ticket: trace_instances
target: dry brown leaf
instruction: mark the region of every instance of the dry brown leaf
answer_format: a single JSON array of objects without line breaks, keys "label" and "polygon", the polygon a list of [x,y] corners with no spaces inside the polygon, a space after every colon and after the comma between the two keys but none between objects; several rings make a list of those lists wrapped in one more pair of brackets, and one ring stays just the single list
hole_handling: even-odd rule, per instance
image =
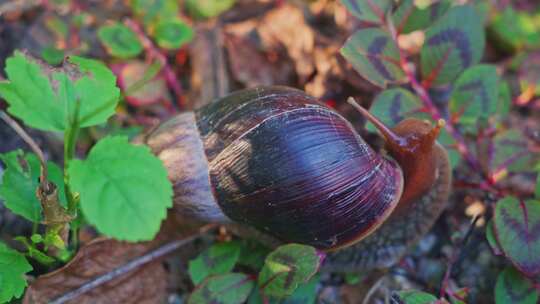
[{"label": "dry brown leaf", "polygon": [[260,37],[264,49],[269,50],[278,50],[280,46],[285,48],[294,65],[299,78],[300,83],[304,83],[314,70],[313,53],[315,42],[315,35],[312,29],[307,24],[301,9],[292,5],[284,4],[266,14],[260,23],[257,27],[257,31]]},{"label": "dry brown leaf", "polygon": [[248,87],[261,85],[286,84],[293,78],[294,72],[289,62],[282,60],[276,60],[270,61],[268,57],[262,52],[258,50],[248,38],[244,38],[239,36],[227,35],[225,38],[225,43],[228,53],[228,57],[232,74],[234,79]]},{"label": "dry brown leaf", "polygon": [[[27,304],[34,303],[48,303],[90,281],[119,267],[151,250],[154,243],[149,242],[143,243],[129,243],[106,239],[96,239],[80,249],[76,256],[65,266],[55,271],[39,277],[27,289],[23,303]],[[166,289],[167,283],[166,272],[160,260],[157,260],[118,277],[83,294],[68,303],[84,304],[89,303],[158,303],[166,299]]]}]

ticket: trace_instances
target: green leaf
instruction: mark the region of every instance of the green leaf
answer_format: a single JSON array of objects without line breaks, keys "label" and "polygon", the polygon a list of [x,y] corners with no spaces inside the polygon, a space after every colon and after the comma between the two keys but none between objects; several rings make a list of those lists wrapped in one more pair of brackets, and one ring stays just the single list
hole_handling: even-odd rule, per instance
[{"label": "green leaf", "polygon": [[534,172],[534,164],[540,159],[540,154],[536,153],[531,153],[528,148],[528,143],[526,137],[521,130],[515,129],[508,129],[496,134],[493,140],[493,145],[495,149],[494,153],[494,157],[491,165],[492,171],[499,170],[504,170],[507,172]]},{"label": "green leaf", "polygon": [[226,242],[224,243],[218,243],[213,245],[202,253],[196,258],[189,262],[188,269],[190,276],[194,284],[196,285],[200,283],[206,278],[211,275],[224,274],[233,270],[234,267],[240,256],[240,244],[237,242]]},{"label": "green leaf", "polygon": [[439,137],[438,138],[438,142],[444,146],[445,147],[448,154],[451,166],[454,170],[461,160],[461,155],[457,149],[455,145],[456,145],[456,142],[454,138],[443,128],[440,133]]},{"label": "green leaf", "polygon": [[[14,213],[36,223],[40,222],[42,216],[41,214],[42,210],[41,205],[36,195],[36,191],[39,185],[40,167],[40,163],[37,157],[31,153],[24,155],[21,149],[4,154],[0,154],[0,159],[4,164],[6,169],[2,177],[2,183],[0,186],[0,195],[5,201],[5,206]],[[52,162],[48,162],[47,165],[49,174],[48,179],[57,186],[61,203],[65,206],[66,202],[62,170]],[[22,159],[24,162],[24,167],[21,163]]]},{"label": "green leaf", "polygon": [[68,171],[72,189],[80,194],[80,205],[86,220],[95,226],[99,231],[108,236],[121,240],[134,241],[149,240],[153,238],[159,229],[161,221],[165,218],[167,208],[172,206],[172,187],[167,177],[167,173],[161,161],[151,153],[148,147],[130,145],[125,137],[108,137],[100,140],[92,149],[85,161],[75,160],[71,162]]},{"label": "green leaf", "polygon": [[54,65],[58,65],[62,63],[65,55],[63,50],[58,49],[53,46],[48,46],[43,49],[41,53],[41,57],[49,64]]},{"label": "green leaf", "polygon": [[267,256],[265,263],[259,275],[258,281],[259,285],[266,295],[277,297],[281,297],[291,295],[299,285],[308,281],[317,271],[320,264],[320,258],[314,247],[297,244],[287,244],[279,247]]},{"label": "green leaf", "polygon": [[271,251],[269,248],[258,242],[251,240],[246,239],[241,241],[241,250],[239,259],[238,264],[252,268],[254,270],[259,270],[263,267],[265,260],[267,256]]},{"label": "green leaf", "polygon": [[428,293],[420,291],[412,290],[407,290],[405,291],[399,291],[394,294],[393,298],[400,303],[407,304],[430,304],[435,303],[438,299],[434,296]]},{"label": "green leaf", "polygon": [[453,116],[459,117],[459,123],[465,126],[470,130],[476,131],[478,119],[488,119],[497,112],[499,96],[498,88],[499,78],[496,72],[496,67],[492,65],[480,64],[467,69],[457,80],[451,95],[449,105],[449,109]]},{"label": "green leaf", "polygon": [[418,30],[425,29],[446,13],[446,11],[451,7],[451,1],[443,0],[433,3],[427,7],[418,7],[415,0],[405,0],[400,3],[400,5],[392,16],[392,20],[399,34],[400,33],[409,33]]},{"label": "green leaf", "polygon": [[171,20],[158,22],[153,33],[153,36],[159,46],[164,49],[171,50],[179,49],[179,48],[188,43],[193,39],[194,33],[191,27],[177,18]]},{"label": "green leaf", "polygon": [[230,273],[222,275],[207,278],[201,285],[199,285],[191,295],[188,301],[189,304],[208,304],[212,303],[229,304],[240,304],[245,302],[254,286],[253,280],[245,274],[237,273]]},{"label": "green leaf", "polygon": [[308,282],[304,284],[300,284],[293,294],[287,297],[283,298],[270,298],[265,295],[265,299],[263,299],[263,296],[259,287],[255,286],[252,291],[248,299],[247,304],[301,304],[311,304],[316,303],[317,293],[317,286],[320,281],[320,276],[315,274]]},{"label": "green leaf", "polygon": [[474,8],[467,5],[453,7],[432,26],[427,29],[425,41],[421,51],[421,68],[424,81],[433,85],[442,85],[452,82],[463,70],[476,64],[481,58],[484,50],[485,40],[483,26],[479,19],[480,18]]},{"label": "green leaf", "polygon": [[341,0],[341,1],[351,14],[360,20],[368,22],[373,23],[381,24],[385,22],[387,12],[391,9],[393,2],[392,0]]},{"label": "green leaf", "polygon": [[509,51],[514,51],[525,47],[538,48],[540,45],[540,24],[538,24],[537,19],[538,15],[534,15],[529,12],[522,12],[514,10],[510,4],[502,12],[495,15],[489,27],[489,31],[497,41],[495,45]]},{"label": "green leaf", "polygon": [[[423,105],[419,98],[416,95],[405,89],[399,88],[395,88],[382,91],[381,93],[376,96],[370,111],[373,115],[379,118],[382,122],[391,127],[406,118],[414,117],[424,119],[429,119],[429,115],[420,111],[423,109]],[[368,129],[375,130],[372,124],[367,124]]]},{"label": "green leaf", "polygon": [[367,80],[376,85],[384,88],[389,84],[403,82],[405,79],[405,74],[400,65],[400,58],[399,51],[396,44],[388,33],[378,28],[368,28],[359,30],[352,35],[341,49],[341,53],[354,68],[361,75]]},{"label": "green leaf", "polygon": [[534,304],[538,302],[539,295],[532,283],[512,267],[508,267],[499,274],[495,288],[495,304],[502,304],[511,303],[514,304]]},{"label": "green leaf", "polygon": [[236,0],[185,0],[184,4],[187,10],[193,17],[200,18],[211,18],[217,16],[231,8],[235,4]]},{"label": "green leaf", "polygon": [[87,127],[97,125],[106,122],[108,118],[114,114],[116,106],[119,100],[120,92],[116,85],[116,78],[109,68],[102,63],[96,60],[88,59],[76,56],[69,56],[69,62],[76,65],[84,76],[75,81],[75,93],[80,103],[80,127]]},{"label": "green leaf", "polygon": [[536,192],[536,198],[539,199],[540,199],[540,174],[539,172],[537,177],[536,175],[536,189],[535,194]]},{"label": "green leaf", "polygon": [[[8,112],[24,121],[28,126],[47,131],[65,131],[74,117],[79,116],[78,126],[87,127],[105,122],[114,112],[120,93],[116,85],[116,78],[106,66],[97,61],[74,56],[69,57],[69,63],[64,65],[62,69],[53,69],[18,51],[6,61],[6,71],[9,81],[0,82],[0,94],[9,104]],[[79,115],[75,115],[76,103],[80,103]]]},{"label": "green leaf", "polygon": [[15,298],[20,298],[22,295],[27,284],[25,274],[33,269],[24,256],[24,255],[8,247],[4,243],[0,242],[0,297],[0,303],[8,302]]},{"label": "green leaf", "polygon": [[496,203],[494,224],[495,232],[498,243],[505,254],[519,270],[529,276],[533,276],[540,273],[540,201],[529,200],[522,202],[513,197],[507,197],[500,200]]},{"label": "green leaf", "polygon": [[132,0],[130,4],[137,18],[143,21],[146,28],[152,25],[161,20],[166,20],[178,17],[179,6],[178,5],[179,1],[175,0]]},{"label": "green leaf", "polygon": [[486,238],[492,250],[495,255],[501,255],[504,253],[503,252],[498,243],[496,239],[495,234],[494,225],[492,220],[490,220],[486,226]]},{"label": "green leaf", "polygon": [[496,112],[499,117],[500,118],[504,118],[509,114],[512,102],[511,91],[510,86],[508,82],[504,80],[500,80],[499,82],[498,101]]},{"label": "green leaf", "polygon": [[137,56],[143,51],[143,47],[136,34],[128,27],[120,23],[113,23],[115,24],[101,26],[98,31],[97,35],[101,42],[105,47],[108,53],[116,57],[124,59],[132,58]]}]

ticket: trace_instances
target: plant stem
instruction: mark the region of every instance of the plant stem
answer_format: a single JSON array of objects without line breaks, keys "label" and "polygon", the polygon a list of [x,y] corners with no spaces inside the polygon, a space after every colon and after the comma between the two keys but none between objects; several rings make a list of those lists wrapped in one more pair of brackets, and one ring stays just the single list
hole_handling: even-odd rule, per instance
[{"label": "plant stem", "polygon": [[161,52],[146,35],[143,31],[140,25],[135,21],[129,18],[125,18],[124,24],[134,31],[143,45],[148,57],[151,59],[155,59],[161,63],[161,70],[164,74],[167,84],[173,91],[175,95],[175,99],[177,104],[180,108],[183,108],[183,91],[179,81],[170,65],[168,63],[166,55]]},{"label": "plant stem", "polygon": [[44,186],[48,186],[47,180],[48,176],[47,164],[45,159],[44,154],[37,144],[19,124],[12,118],[3,111],[0,110],[0,118],[7,124],[28,144],[31,149],[37,156],[40,162],[40,171],[41,169],[40,178],[40,183]]},{"label": "plant stem", "polygon": [[74,195],[70,188],[69,183],[69,179],[68,170],[70,162],[73,158],[75,154],[76,143],[79,132],[79,119],[80,101],[76,100],[76,106],[74,116],[70,118],[70,124],[68,128],[64,134],[64,178],[65,190],[68,203],[68,211],[70,215],[76,215],[77,207],[77,203]]},{"label": "plant stem", "polygon": [[[433,102],[427,90],[416,77],[414,65],[408,61],[407,55],[404,50],[399,47],[398,38],[398,34],[390,18],[388,18],[386,25],[391,35],[392,39],[398,48],[400,64],[412,88],[421,100],[424,105],[429,111],[433,119],[437,121],[443,117],[437,106]],[[452,120],[449,119],[446,124],[445,128],[455,141],[456,149],[475,171],[478,172],[487,184],[496,188],[494,182],[490,177],[489,173],[484,172],[480,162],[470,150],[461,134],[456,128]],[[497,191],[494,193],[498,194],[501,192]]]}]

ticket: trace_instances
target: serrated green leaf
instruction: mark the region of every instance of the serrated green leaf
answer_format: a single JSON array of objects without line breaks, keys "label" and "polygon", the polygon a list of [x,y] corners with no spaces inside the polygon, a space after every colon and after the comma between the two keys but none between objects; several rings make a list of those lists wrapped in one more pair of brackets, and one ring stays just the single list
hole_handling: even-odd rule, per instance
[{"label": "serrated green leaf", "polygon": [[267,256],[265,263],[259,275],[258,281],[259,285],[263,290],[266,295],[277,297],[282,297],[291,295],[297,288],[301,284],[306,282],[316,273],[320,263],[320,259],[314,247],[297,244],[287,244],[279,247]]},{"label": "serrated green leaf", "polygon": [[[0,154],[0,159],[6,167],[6,169],[2,177],[2,182],[0,186],[0,195],[5,201],[5,206],[14,213],[23,217],[30,221],[37,223],[41,220],[42,207],[36,195],[36,191],[39,185],[40,167],[40,163],[37,157],[31,153],[24,155],[21,149],[4,154]],[[47,165],[49,174],[48,179],[57,186],[61,203],[65,206],[66,202],[63,180],[63,174],[60,168],[52,162],[48,162]],[[18,159],[22,159],[26,162],[24,168]]]},{"label": "serrated green leaf", "polygon": [[532,283],[512,267],[508,267],[499,274],[495,288],[495,304],[502,304],[511,303],[514,304],[534,304],[538,302],[539,295]]},{"label": "serrated green leaf", "polygon": [[206,277],[213,275],[224,274],[233,270],[234,267],[239,258],[241,249],[239,242],[227,242],[223,243],[218,243],[213,245],[200,254],[198,257],[189,262],[188,269],[191,279],[195,285],[200,284]]},{"label": "serrated green leaf", "polygon": [[387,12],[392,8],[393,0],[341,0],[341,1],[351,14],[360,20],[363,21],[380,24],[384,23]]},{"label": "serrated green leaf", "polygon": [[486,226],[486,238],[492,250],[495,255],[500,255],[504,253],[497,242],[495,235],[493,220],[490,220]]},{"label": "serrated green leaf", "polygon": [[193,17],[200,18],[211,18],[217,16],[231,8],[236,2],[236,0],[185,0],[184,4],[187,10]]},{"label": "serrated green leaf", "polygon": [[100,124],[106,122],[109,117],[113,115],[120,96],[120,91],[116,85],[116,77],[109,68],[99,61],[76,56],[70,56],[68,61],[78,66],[79,69],[85,76],[75,81],[75,95],[80,103],[80,111],[79,116],[80,120],[79,127],[87,127]]},{"label": "serrated green leaf", "polygon": [[[417,117],[415,118],[428,119],[430,117],[427,113],[421,112],[423,105],[419,98],[416,95],[405,89],[399,88],[395,88],[383,91],[376,96],[370,109],[371,113],[378,118],[385,124],[390,127],[394,126],[399,122],[406,118]],[[371,130],[375,130],[375,127],[371,124],[367,124],[367,128]]]},{"label": "serrated green leaf", "polygon": [[408,304],[431,304],[438,300],[436,297],[428,293],[420,291],[412,290],[408,290],[404,291],[400,291],[395,294],[393,298],[397,297],[397,299],[399,303]]},{"label": "serrated green leaf", "polygon": [[530,276],[536,275],[540,273],[540,201],[530,200],[522,202],[513,197],[505,197],[496,203],[494,223],[495,233],[498,243],[505,254],[520,271]]},{"label": "serrated green leaf", "polygon": [[120,23],[113,23],[115,24],[101,26],[98,30],[97,36],[105,47],[108,53],[118,58],[127,59],[138,56],[143,51],[143,47],[136,34],[128,27]]},{"label": "serrated green leaf", "polygon": [[496,72],[496,67],[492,65],[480,64],[467,69],[460,75],[455,84],[450,98],[449,109],[453,116],[459,117],[459,123],[471,131],[475,131],[479,119],[488,119],[493,115],[497,113],[499,96],[498,88],[499,78]]},{"label": "serrated green leaf", "polygon": [[148,147],[130,145],[125,137],[108,137],[99,141],[91,150],[85,161],[75,160],[71,162],[68,170],[71,188],[80,194],[80,205],[86,220],[97,228],[102,233],[120,240],[135,241],[152,239],[158,231],[162,220],[166,217],[166,209],[172,206],[172,187],[170,182],[167,178],[167,173],[161,161],[151,153]]},{"label": "serrated green leaf", "polygon": [[237,273],[230,273],[222,275],[207,278],[201,285],[196,288],[189,298],[188,303],[191,304],[209,304],[213,303],[228,304],[240,304],[245,302],[254,286],[253,280],[245,274]]},{"label": "serrated green leaf", "polygon": [[474,8],[468,5],[451,7],[446,14],[442,17],[433,25],[427,29],[426,34],[425,42],[421,50],[421,68],[424,81],[433,85],[441,85],[449,83],[455,79],[463,70],[476,64],[481,58],[484,50],[485,40],[483,26],[479,20],[480,18]]},{"label": "serrated green leaf", "polygon": [[451,1],[443,0],[437,1],[426,7],[418,7],[415,0],[403,0],[392,16],[392,20],[399,34],[400,33],[409,33],[418,30],[425,29],[446,13],[446,11],[451,7]]},{"label": "serrated green leaf", "polygon": [[153,34],[153,36],[160,47],[169,50],[173,50],[178,49],[184,45],[188,43],[193,39],[194,33],[191,27],[177,18],[171,20],[158,22],[155,27]]},{"label": "serrated green leaf", "polygon": [[389,84],[403,82],[405,79],[405,74],[400,65],[400,58],[399,51],[396,44],[388,33],[378,28],[368,28],[359,30],[352,35],[341,49],[341,53],[354,68],[361,75],[367,80],[376,85],[384,88]]},{"label": "serrated green leaf", "polygon": [[25,274],[33,269],[24,256],[24,255],[10,248],[1,242],[0,243],[0,303],[8,302],[15,298],[20,298],[22,295],[27,285]]},{"label": "serrated green leaf", "polygon": [[132,0],[130,4],[137,18],[143,21],[146,28],[152,25],[161,20],[165,20],[177,17],[179,9],[178,1],[174,0]]},{"label": "serrated green leaf", "polygon": [[120,93],[116,85],[116,78],[106,66],[97,61],[74,56],[70,57],[68,61],[74,65],[67,64],[61,69],[53,69],[18,51],[6,61],[6,71],[9,81],[0,82],[0,94],[9,104],[8,112],[21,119],[28,125],[45,131],[64,131],[70,126],[70,122],[75,116],[76,103],[80,101],[79,127],[87,127],[105,122],[114,112]]}]

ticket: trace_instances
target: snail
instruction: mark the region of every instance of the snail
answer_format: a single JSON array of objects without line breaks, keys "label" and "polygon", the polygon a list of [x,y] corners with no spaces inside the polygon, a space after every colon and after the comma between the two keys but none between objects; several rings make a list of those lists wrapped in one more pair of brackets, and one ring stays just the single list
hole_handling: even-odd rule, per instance
[{"label": "snail", "polygon": [[174,211],[187,218],[205,222],[238,223],[284,242],[307,244],[328,252],[326,267],[335,270],[346,270],[387,266],[393,263],[420,237],[428,231],[446,205],[451,182],[451,173],[448,157],[443,147],[435,141],[443,123],[433,126],[428,122],[415,119],[405,119],[392,129],[388,128],[366,110],[357,105],[358,110],[374,125],[383,136],[387,153],[376,153],[357,133],[349,122],[338,113],[299,90],[286,87],[258,87],[234,92],[196,111],[182,113],[163,123],[146,135],[144,141],[165,164],[174,188]]}]

